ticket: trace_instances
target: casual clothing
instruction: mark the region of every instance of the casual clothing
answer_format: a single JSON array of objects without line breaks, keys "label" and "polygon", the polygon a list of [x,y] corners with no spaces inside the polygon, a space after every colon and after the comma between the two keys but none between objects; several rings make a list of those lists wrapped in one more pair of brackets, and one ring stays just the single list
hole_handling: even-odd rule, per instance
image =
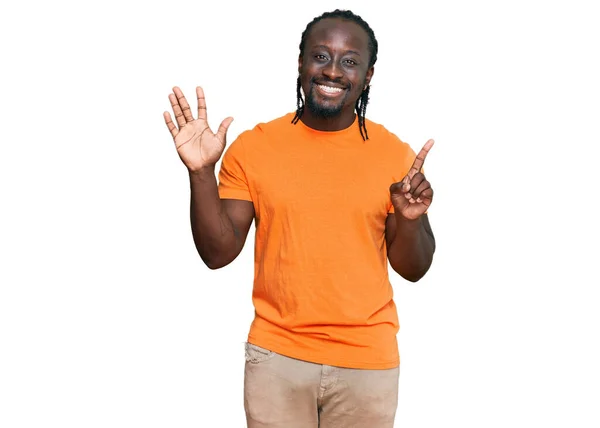
[{"label": "casual clothing", "polygon": [[240,135],[224,153],[219,176],[220,198],[252,201],[256,212],[255,271],[253,293],[255,316],[248,337],[250,343],[294,359],[341,368],[364,369],[391,369],[399,366],[399,356],[396,336],[399,326],[397,312],[389,279],[385,239],[386,216],[393,211],[389,191],[390,185],[404,178],[416,157],[410,146],[379,124],[366,120],[369,139],[364,142],[359,132],[357,119],[351,127],[340,131],[324,132],[309,128],[300,121],[294,126],[291,113],[267,123],[262,123]]},{"label": "casual clothing", "polygon": [[393,427],[398,398],[399,367],[385,370],[364,370],[334,367],[306,362],[286,357],[255,345],[247,344],[244,384],[244,403],[248,428],[389,428]]}]

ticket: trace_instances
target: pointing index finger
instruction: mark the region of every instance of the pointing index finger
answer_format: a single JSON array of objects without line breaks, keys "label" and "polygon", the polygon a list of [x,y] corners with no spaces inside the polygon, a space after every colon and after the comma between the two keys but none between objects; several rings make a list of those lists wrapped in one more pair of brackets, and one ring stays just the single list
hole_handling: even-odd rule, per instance
[{"label": "pointing index finger", "polygon": [[417,155],[413,164],[407,175],[411,179],[420,171],[424,163],[425,159],[431,148],[434,144],[434,139],[429,139]]}]

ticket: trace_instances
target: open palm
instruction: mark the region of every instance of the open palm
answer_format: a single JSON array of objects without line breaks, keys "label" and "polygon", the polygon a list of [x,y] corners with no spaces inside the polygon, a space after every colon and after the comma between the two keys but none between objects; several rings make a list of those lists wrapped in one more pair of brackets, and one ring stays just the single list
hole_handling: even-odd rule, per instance
[{"label": "open palm", "polygon": [[224,119],[216,133],[211,130],[207,121],[207,113],[204,93],[201,87],[196,88],[198,107],[198,118],[194,120],[189,104],[179,87],[173,87],[173,93],[168,96],[176,119],[177,125],[172,121],[169,111],[163,114],[167,126],[174,140],[178,154],[186,166],[191,171],[197,171],[205,167],[210,167],[215,165],[223,154],[226,144],[226,132],[233,120],[232,116]]}]

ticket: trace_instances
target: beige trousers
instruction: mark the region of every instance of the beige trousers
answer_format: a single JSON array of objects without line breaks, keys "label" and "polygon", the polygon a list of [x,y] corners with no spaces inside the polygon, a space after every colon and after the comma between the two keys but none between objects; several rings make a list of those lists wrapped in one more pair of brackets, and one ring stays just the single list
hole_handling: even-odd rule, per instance
[{"label": "beige trousers", "polygon": [[385,370],[367,370],[343,368],[311,363],[283,356],[247,342],[244,384],[244,403],[248,428],[393,428],[398,399],[399,367]]}]

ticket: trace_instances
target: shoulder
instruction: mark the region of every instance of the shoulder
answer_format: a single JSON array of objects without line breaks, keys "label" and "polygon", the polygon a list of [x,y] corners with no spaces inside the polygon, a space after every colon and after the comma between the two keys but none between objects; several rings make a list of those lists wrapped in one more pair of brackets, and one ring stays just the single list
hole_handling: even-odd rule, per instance
[{"label": "shoulder", "polygon": [[238,159],[240,163],[247,164],[260,164],[271,161],[273,153],[272,147],[274,142],[289,134],[294,126],[291,122],[294,116],[294,113],[289,113],[267,122],[260,122],[250,129],[245,130],[239,134],[229,146],[225,152],[224,158],[227,159],[233,158]]},{"label": "shoulder", "polygon": [[295,113],[287,113],[287,114],[267,122],[261,122],[257,124],[251,129],[245,130],[239,135],[237,139],[245,140],[246,144],[264,141],[267,136],[277,135],[279,136],[293,129],[294,125],[291,123]]},{"label": "shoulder", "polygon": [[368,141],[373,143],[377,147],[384,151],[393,153],[397,155],[410,156],[414,156],[414,152],[409,144],[401,139],[393,132],[381,124],[365,118],[365,122],[369,138]]}]

